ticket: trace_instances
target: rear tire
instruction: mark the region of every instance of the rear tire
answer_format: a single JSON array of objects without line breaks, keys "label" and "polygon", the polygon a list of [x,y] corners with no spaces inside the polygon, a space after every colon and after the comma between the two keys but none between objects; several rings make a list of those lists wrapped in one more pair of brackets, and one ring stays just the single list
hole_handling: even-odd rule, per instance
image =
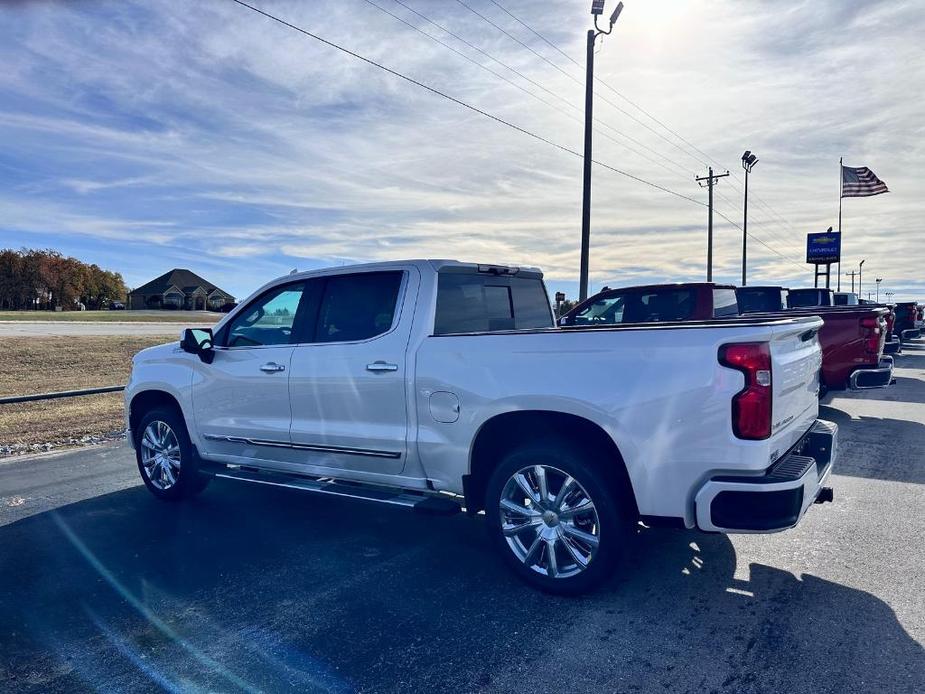
[{"label": "rear tire", "polygon": [[[609,472],[593,464],[594,456],[561,441],[532,442],[504,455],[487,484],[485,510],[492,541],[510,568],[527,583],[549,593],[570,595],[579,594],[594,589],[607,579],[625,555],[635,535],[636,522],[632,491],[617,470]],[[619,465],[619,461],[603,460],[606,465]]]},{"label": "rear tire", "polygon": [[146,487],[158,500],[175,501],[189,498],[202,492],[210,482],[211,478],[199,472],[198,461],[182,416],[174,407],[157,407],[147,412],[141,417],[138,427],[133,433],[138,468]]}]

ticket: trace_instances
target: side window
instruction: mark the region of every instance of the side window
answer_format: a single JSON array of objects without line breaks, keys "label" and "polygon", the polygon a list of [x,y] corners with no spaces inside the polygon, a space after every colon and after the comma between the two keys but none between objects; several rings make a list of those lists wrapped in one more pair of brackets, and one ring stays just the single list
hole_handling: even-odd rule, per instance
[{"label": "side window", "polygon": [[734,316],[739,314],[739,308],[735,290],[731,289],[714,289],[713,293],[714,303],[714,317],[719,317]]},{"label": "side window", "polygon": [[646,292],[630,295],[624,314],[624,323],[631,323],[675,321],[688,320],[695,311],[695,294],[693,290],[683,289],[666,289],[657,291]]},{"label": "side window", "polygon": [[234,320],[228,328],[226,346],[231,347],[279,345],[292,343],[297,313],[304,293],[304,283],[297,283],[280,287],[265,294],[242,311]]},{"label": "side window", "polygon": [[397,301],[403,273],[399,271],[360,273],[331,276],[327,279],[319,309],[314,342],[336,342],[365,340],[390,331],[395,316]]},{"label": "side window", "polygon": [[573,325],[589,325],[618,324],[623,322],[624,311],[626,296],[621,294],[619,295],[611,295],[597,300],[575,315]]},{"label": "side window", "polygon": [[540,277],[496,276],[485,273],[451,272],[444,271],[439,273],[434,333],[438,335],[453,333],[484,332],[544,328],[550,328],[554,325],[545,288]]}]

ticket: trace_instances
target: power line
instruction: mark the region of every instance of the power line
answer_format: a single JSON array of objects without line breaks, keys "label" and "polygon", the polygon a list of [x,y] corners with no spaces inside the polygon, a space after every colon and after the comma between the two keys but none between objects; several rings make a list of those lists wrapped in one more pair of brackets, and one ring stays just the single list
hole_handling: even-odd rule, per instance
[{"label": "power line", "polygon": [[[686,145],[692,150],[712,163],[722,168],[721,164],[643,107],[600,78],[596,76],[594,80],[638,110]],[[577,67],[582,68],[581,64],[557,45],[509,10],[497,0],[488,0],[518,23],[540,39]],[[795,230],[794,224],[757,195],[752,195],[756,202],[763,207],[772,215],[791,229]],[[741,184],[741,179],[737,173],[731,173],[732,178]],[[738,192],[742,192],[740,187]]]},{"label": "power line", "polygon": [[[455,104],[514,130],[533,139],[544,143],[578,158],[583,158],[579,152],[492,114],[411,77],[320,36],[241,0],[230,0],[241,6],[339,51],[357,59]],[[601,161],[592,159],[593,163],[620,175],[666,193],[704,207],[704,203],[691,197],[647,180]],[[750,234],[759,243],[786,260],[785,256]],[[717,209],[718,215],[741,230],[738,225]]]},{"label": "power line", "polygon": [[[579,158],[583,158],[579,152],[490,113],[450,95],[440,90],[344,47],[241,0],[230,0],[237,4],[326,45],[364,62],[449,101],[527,136],[556,148]],[[623,176],[683,199],[702,205],[702,203],[683,194],[597,160],[591,160],[596,164]]]},{"label": "power line", "polygon": [[[508,70],[519,77],[561,101],[572,109],[582,113],[581,107],[573,103],[567,98],[543,85],[481,48],[473,44],[451,30],[400,0],[392,0],[410,12],[435,27]],[[669,157],[642,142],[619,130],[600,118],[595,118],[594,122],[621,137],[646,150],[666,162],[677,170],[683,176],[687,177],[690,173]],[[407,22],[369,0],[363,0],[430,38],[434,38],[419,28]],[[622,146],[663,169],[669,170],[665,165],[654,161],[636,150],[622,143],[617,142]],[[461,53],[441,41],[433,39],[457,53]],[[464,56],[468,60],[486,69],[486,67],[468,57]],[[597,132],[616,142],[598,129]],[[518,87],[523,91],[534,96],[528,91]],[[493,71],[489,70],[493,74],[498,74]]]},{"label": "power line", "polygon": [[[582,81],[564,70],[558,65],[538,52],[530,46],[508,32],[483,14],[474,9],[464,0],[455,0],[461,5],[519,45],[551,66],[570,80],[580,86],[584,86]],[[648,130],[667,143],[695,161],[699,164],[703,162],[644,122],[639,119],[612,101],[601,95],[597,95],[599,99],[632,120]]]}]

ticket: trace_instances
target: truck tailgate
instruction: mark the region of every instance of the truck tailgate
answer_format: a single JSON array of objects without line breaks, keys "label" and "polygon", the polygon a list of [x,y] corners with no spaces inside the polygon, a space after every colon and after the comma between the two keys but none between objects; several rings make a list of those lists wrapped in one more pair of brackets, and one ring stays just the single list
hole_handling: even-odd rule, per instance
[{"label": "truck tailgate", "polygon": [[797,442],[815,420],[818,410],[819,370],[821,365],[822,355],[818,341],[818,330],[822,323],[821,319],[815,326],[800,325],[779,330],[771,341],[772,377],[773,390],[772,403],[772,438],[781,438],[779,452],[784,452]]}]

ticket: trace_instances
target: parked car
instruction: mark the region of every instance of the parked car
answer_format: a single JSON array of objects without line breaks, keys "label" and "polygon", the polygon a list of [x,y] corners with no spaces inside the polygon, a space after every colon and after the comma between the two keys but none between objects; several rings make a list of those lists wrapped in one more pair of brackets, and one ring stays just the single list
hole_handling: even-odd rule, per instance
[{"label": "parked car", "polygon": [[[789,290],[788,304],[797,303],[799,308],[789,308],[780,314],[811,314],[820,316],[825,322],[818,336],[823,351],[822,370],[820,378],[820,396],[828,390],[882,388],[892,384],[893,360],[884,356],[892,313],[887,306],[851,305],[835,306],[827,304],[819,306],[809,304],[810,300],[829,301],[835,294],[829,290]],[[755,305],[777,305],[784,288],[775,286],[751,287],[749,300]],[[896,352],[898,344],[890,341],[891,352]]]},{"label": "parked car", "polygon": [[832,289],[816,288],[805,288],[803,289],[790,289],[788,295],[788,308],[794,308],[824,306],[835,306],[835,293]]},{"label": "parked car", "polygon": [[898,337],[902,343],[912,339],[918,339],[921,335],[921,328],[919,322],[919,308],[917,302],[900,302],[895,305],[896,318],[893,330]]},{"label": "parked car", "polygon": [[833,305],[859,305],[859,299],[856,293],[850,292],[835,292],[833,296]]},{"label": "parked car", "polygon": [[740,314],[782,311],[788,309],[788,302],[789,288],[777,286],[748,286],[735,288]]},{"label": "parked car", "polygon": [[125,310],[125,303],[118,301],[113,301],[109,306],[109,310]]},{"label": "parked car", "polygon": [[836,452],[837,425],[818,419],[819,319],[813,316],[730,318],[683,323],[556,327],[539,270],[438,260],[380,263],[288,275],[265,285],[212,328],[185,330],[181,341],[137,353],[125,392],[127,428],[144,484],[158,499],[179,500],[202,492],[212,476],[410,507],[423,513],[484,512],[491,539],[509,566],[527,582],[551,592],[572,593],[591,588],[612,573],[640,522],[721,532],[772,532],[795,526],[813,503],[832,500],[826,485]]},{"label": "parked car", "polygon": [[730,285],[716,285],[712,283],[687,283],[638,286],[614,289],[607,288],[574,307],[560,319],[560,325],[567,326],[616,325],[614,324],[702,320],[739,315],[735,287]]},{"label": "parked car", "polygon": [[218,310],[222,313],[229,313],[236,308],[238,304],[234,302],[227,302],[220,306]]}]

